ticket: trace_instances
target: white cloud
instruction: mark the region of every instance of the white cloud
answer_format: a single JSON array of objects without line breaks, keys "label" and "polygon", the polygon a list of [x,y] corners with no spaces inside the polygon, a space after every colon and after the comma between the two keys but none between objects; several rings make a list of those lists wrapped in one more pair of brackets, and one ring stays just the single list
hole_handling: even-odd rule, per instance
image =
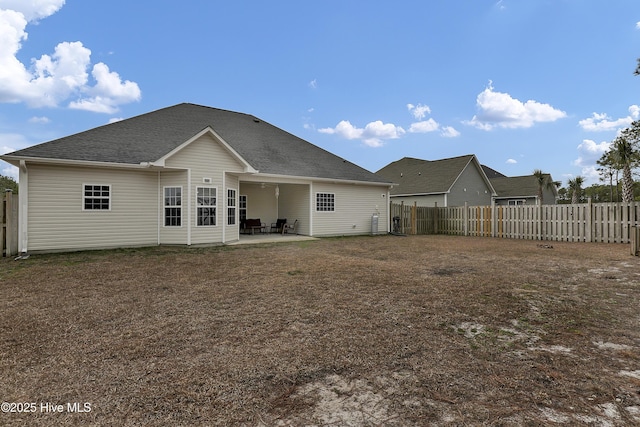
[{"label": "white cloud", "polygon": [[640,22],[637,22],[636,25],[636,29],[640,29]]},{"label": "white cloud", "polygon": [[460,136],[460,132],[458,131],[454,128],[449,126],[446,126],[441,129],[441,134],[443,137],[452,138]]},{"label": "white cloud", "polygon": [[430,118],[429,120],[412,123],[409,129],[409,133],[426,133],[435,131],[439,129],[439,125],[434,119]]},{"label": "white cloud", "polygon": [[528,128],[537,123],[544,122],[551,122],[566,117],[566,112],[554,108],[548,104],[543,104],[536,101],[530,100],[523,102],[512,97],[507,93],[496,92],[490,82],[489,86],[477,96],[477,105],[479,112],[470,121],[465,122],[482,130],[491,130],[497,127],[506,128]]},{"label": "white cloud", "polygon": [[316,89],[317,87],[317,79],[314,79],[308,83],[308,86],[312,89]]},{"label": "white cloud", "polygon": [[412,115],[413,115],[415,119],[420,120],[422,120],[426,115],[431,113],[431,110],[429,106],[419,104],[416,106],[412,104],[408,103],[410,104],[407,104],[407,108]]},{"label": "white cloud", "polygon": [[505,163],[510,164],[516,164],[518,163],[517,160],[510,158],[508,159],[507,159]]},{"label": "white cloud", "polygon": [[573,161],[573,164],[580,167],[586,167],[595,165],[597,161],[601,158],[603,154],[609,150],[611,143],[606,141],[597,144],[594,140],[585,139],[582,143],[577,146],[579,157]]},{"label": "white cloud", "polygon": [[39,59],[33,58],[29,69],[17,59],[17,54],[29,36],[25,29],[28,24],[47,17],[58,11],[64,4],[64,0],[0,0],[0,102],[11,103],[23,102],[32,107],[56,107],[70,100],[70,107],[110,113],[117,110],[117,105],[140,100],[140,90],[136,82],[122,81],[117,73],[111,72],[105,64],[99,63],[93,67],[92,75],[94,81],[90,82],[88,71],[90,64],[91,51],[79,41],[58,43],[51,55],[43,54]]},{"label": "white cloud", "polygon": [[573,161],[573,165],[581,168],[580,176],[585,177],[585,182],[589,185],[598,181],[600,176],[599,172],[597,170],[598,167],[597,162],[605,152],[609,150],[611,143],[606,141],[598,143],[592,140],[586,139],[576,147],[579,153],[578,158]]},{"label": "white cloud", "polygon": [[390,123],[385,124],[380,120],[368,123],[364,128],[358,128],[352,125],[349,121],[343,120],[334,128],[322,128],[317,131],[328,134],[334,134],[346,139],[352,140],[357,139],[361,140],[367,145],[373,147],[379,147],[383,145],[383,140],[388,139],[395,139],[399,138],[407,132],[403,128]]},{"label": "white cloud", "polygon": [[605,113],[593,113],[592,117],[585,119],[579,121],[579,125],[583,130],[592,132],[609,131],[614,131],[622,129],[629,126],[632,122],[640,117],[640,107],[637,105],[631,105],[628,109],[629,115],[625,117],[613,119]]},{"label": "white cloud", "polygon": [[50,123],[51,120],[47,117],[41,116],[43,117],[38,117],[34,116],[29,119],[29,123],[40,124],[46,124]]},{"label": "white cloud", "polygon": [[45,18],[54,14],[65,4],[65,0],[0,0],[0,9],[12,10],[21,13],[29,22],[33,22]]}]

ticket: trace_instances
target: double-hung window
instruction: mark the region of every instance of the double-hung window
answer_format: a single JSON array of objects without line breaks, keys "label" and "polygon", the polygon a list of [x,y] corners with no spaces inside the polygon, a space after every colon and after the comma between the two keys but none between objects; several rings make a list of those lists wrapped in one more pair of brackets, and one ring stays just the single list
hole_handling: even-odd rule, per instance
[{"label": "double-hung window", "polygon": [[245,195],[240,195],[239,198],[239,217],[240,221],[242,221],[247,219],[247,196]]},{"label": "double-hung window", "polygon": [[236,190],[232,189],[227,189],[227,225],[236,225]]},{"label": "double-hung window", "polygon": [[110,185],[94,184],[83,184],[83,210],[110,210],[111,187]]},{"label": "double-hung window", "polygon": [[174,226],[181,227],[182,210],[181,212],[182,187],[164,187],[164,226]]},{"label": "double-hung window", "polygon": [[197,187],[196,191],[197,193],[197,226],[216,226],[216,211],[217,201],[216,188],[212,187]]},{"label": "double-hung window", "polygon": [[335,194],[331,193],[316,193],[316,212],[335,212]]}]

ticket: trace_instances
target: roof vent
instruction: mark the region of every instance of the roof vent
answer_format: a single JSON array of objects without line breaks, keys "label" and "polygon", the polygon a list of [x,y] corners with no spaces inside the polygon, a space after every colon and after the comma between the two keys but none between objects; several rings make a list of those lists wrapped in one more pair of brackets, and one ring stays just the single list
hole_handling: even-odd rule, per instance
[{"label": "roof vent", "polygon": [[253,120],[255,123],[260,123],[260,120],[254,117]]}]

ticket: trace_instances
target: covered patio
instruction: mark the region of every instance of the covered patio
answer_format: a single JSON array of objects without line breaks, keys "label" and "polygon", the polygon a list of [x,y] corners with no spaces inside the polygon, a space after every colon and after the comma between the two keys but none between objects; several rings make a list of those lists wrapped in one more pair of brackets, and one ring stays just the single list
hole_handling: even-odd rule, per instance
[{"label": "covered patio", "polygon": [[232,242],[226,244],[231,245],[256,244],[289,242],[300,241],[305,241],[318,240],[318,238],[303,235],[272,233],[256,233],[258,234],[248,235],[241,234],[239,240]]}]

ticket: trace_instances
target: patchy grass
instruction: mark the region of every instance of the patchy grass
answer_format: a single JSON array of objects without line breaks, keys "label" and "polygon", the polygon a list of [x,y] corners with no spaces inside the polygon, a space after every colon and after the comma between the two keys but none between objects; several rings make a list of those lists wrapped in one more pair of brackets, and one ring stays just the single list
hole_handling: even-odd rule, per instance
[{"label": "patchy grass", "polygon": [[[640,425],[640,260],[628,255],[628,246],[553,242],[553,248],[541,248],[533,241],[434,236],[399,237],[384,236],[325,239],[313,242],[191,249],[166,247],[32,256],[24,261],[0,260],[0,401],[37,403],[36,413],[0,413],[1,425],[240,425],[263,426],[334,425],[530,425],[551,424]],[[90,402],[90,413],[48,413],[39,406],[44,403]]]}]

